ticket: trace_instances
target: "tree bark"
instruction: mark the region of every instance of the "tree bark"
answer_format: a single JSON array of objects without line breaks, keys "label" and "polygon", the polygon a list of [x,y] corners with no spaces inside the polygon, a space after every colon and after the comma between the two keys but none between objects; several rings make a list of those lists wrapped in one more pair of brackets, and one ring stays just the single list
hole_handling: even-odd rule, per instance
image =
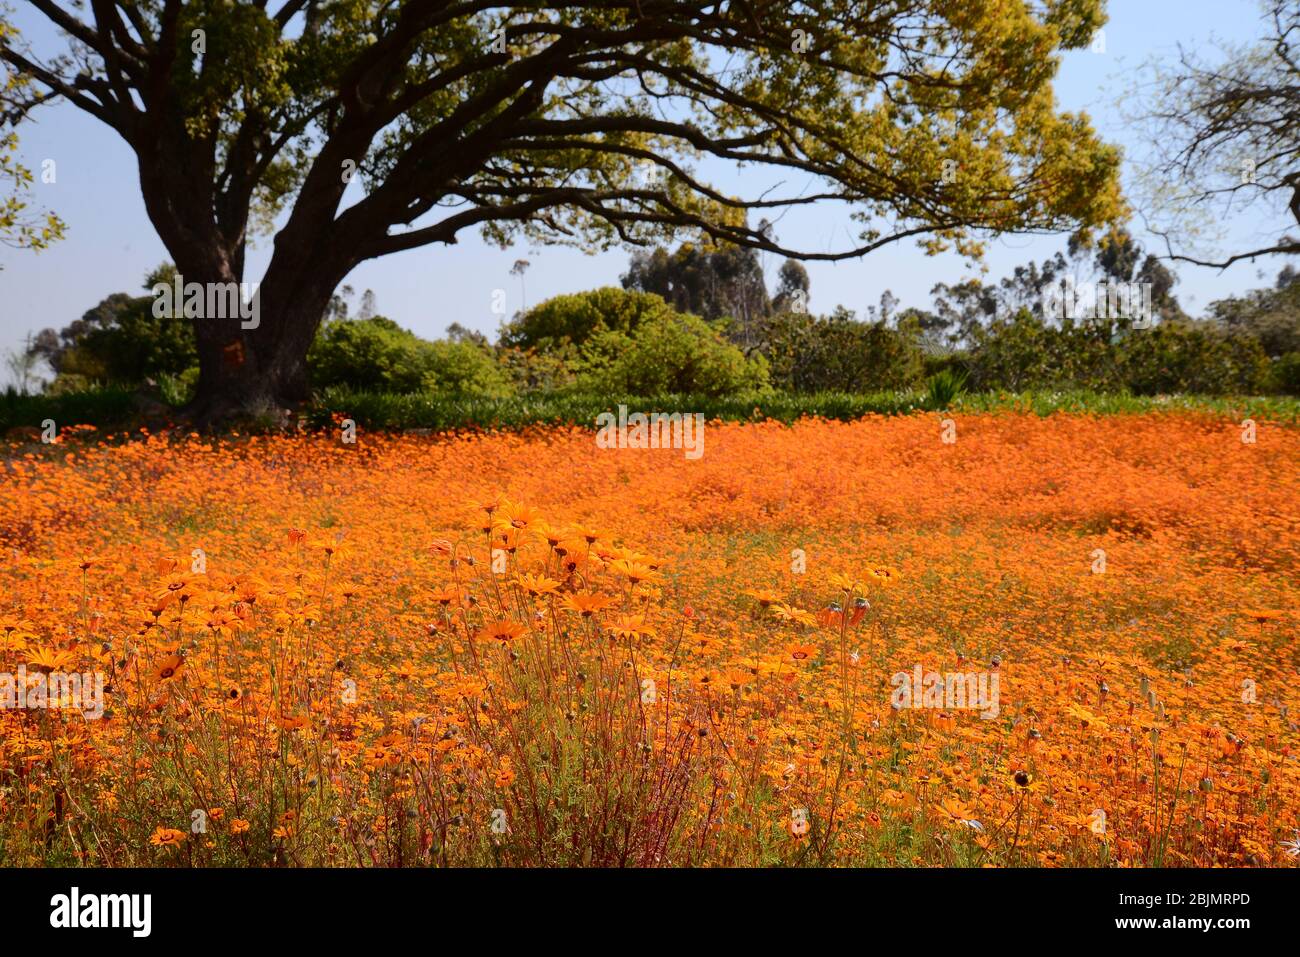
[{"label": "tree bark", "polygon": [[183,413],[196,426],[205,430],[236,420],[254,418],[283,425],[298,406],[309,398],[306,355],[337,283],[332,277],[319,275],[293,285],[278,281],[264,282],[258,293],[257,327],[243,329],[240,318],[193,318],[200,373],[196,395]]}]

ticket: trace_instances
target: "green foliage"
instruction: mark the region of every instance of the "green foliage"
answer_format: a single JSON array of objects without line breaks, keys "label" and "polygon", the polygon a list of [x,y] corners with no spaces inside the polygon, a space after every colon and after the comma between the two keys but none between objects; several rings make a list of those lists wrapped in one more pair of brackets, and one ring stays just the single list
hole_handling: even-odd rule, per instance
[{"label": "green foliage", "polygon": [[927,407],[934,410],[947,410],[956,398],[964,392],[967,377],[965,373],[949,368],[945,368],[931,375],[926,381]]},{"label": "green foliage", "polygon": [[715,397],[758,392],[768,387],[767,362],[761,355],[748,358],[735,346],[726,341],[716,327],[693,315],[666,313],[640,322],[632,334],[606,329],[589,341],[582,353],[578,384],[590,390],[652,396],[690,393]]},{"label": "green foliage", "polygon": [[686,242],[671,254],[664,248],[633,252],[627,273],[620,278],[624,288],[658,295],[680,312],[696,314],[710,321],[731,318],[744,322],[769,315],[771,307],[759,258],[754,250],[733,245],[705,246]]},{"label": "green foliage", "polygon": [[307,360],[311,380],[316,387],[345,386],[360,390],[410,392],[422,390],[425,370],[420,338],[383,316],[366,319],[329,321],[323,324],[309,350]]},{"label": "green foliage", "polygon": [[1210,315],[1232,332],[1248,335],[1258,339],[1266,354],[1274,358],[1300,351],[1300,282],[1293,279],[1293,274],[1285,270],[1279,275],[1277,288],[1252,291],[1212,303],[1209,308]]},{"label": "green foliage", "polygon": [[[76,321],[59,331],[47,328],[37,335],[31,352],[49,363],[57,375],[51,390],[58,392],[78,391],[94,385],[135,386],[147,379],[182,375],[198,363],[193,328],[188,321],[154,315],[154,297],[115,293],[106,298]],[[145,287],[150,288],[157,282],[170,282],[174,274],[172,266],[161,266],[145,279]]]},{"label": "green foliage", "polygon": [[1248,336],[1226,334],[1205,323],[1161,323],[1152,329],[1130,332],[1115,344],[1119,353],[1119,386],[1139,395],[1190,393],[1213,395],[1256,394],[1267,391],[1271,384],[1268,360],[1258,340]]},{"label": "green foliage", "polygon": [[341,386],[364,391],[412,392],[439,391],[451,396],[501,397],[511,392],[506,376],[489,351],[471,341],[425,341],[384,316],[354,320],[332,320],[323,324],[308,354],[309,371],[313,384],[319,388]]},{"label": "green foliage", "polygon": [[502,347],[553,353],[567,358],[577,355],[576,350],[593,337],[606,332],[631,334],[644,322],[673,313],[672,308],[658,295],[610,287],[604,287],[593,290],[554,297],[536,306],[503,327],[500,337]]},{"label": "green foliage", "polygon": [[1286,395],[1300,396],[1300,351],[1289,353],[1275,361],[1272,369],[1273,391]]},{"label": "green foliage", "polygon": [[199,371],[197,367],[192,367],[179,375],[163,375],[158,378],[159,397],[166,404],[175,407],[183,406],[192,399],[196,391],[199,377]]},{"label": "green foliage", "polygon": [[1268,390],[1270,379],[1267,359],[1257,340],[1247,336],[1229,334],[1211,324],[1182,321],[1162,322],[1148,329],[1135,329],[1125,320],[1067,321],[1058,327],[1045,324],[1040,317],[1023,308],[1008,320],[997,320],[975,332],[973,345],[966,357],[973,388],[1018,391],[1044,389],[1082,389],[1140,394],[1189,393],[1216,395],[1257,393]]},{"label": "green foliage", "polygon": [[773,387],[804,394],[827,391],[860,392],[914,388],[920,381],[924,358],[913,340],[882,322],[858,322],[848,311],[838,310],[830,317],[817,317],[802,313],[784,313],[772,317],[760,325],[758,351],[768,359]]},{"label": "green foliage", "polygon": [[59,395],[23,395],[12,389],[0,393],[0,434],[14,428],[40,428],[46,419],[52,419],[60,429],[72,425],[94,425],[101,428],[129,424],[133,421],[136,411],[133,391],[121,388],[100,388]]},{"label": "green foliage", "polygon": [[[1105,21],[1104,0],[926,0],[865,4],[852,0],[812,0],[786,8],[713,3],[511,5],[339,2],[330,3],[120,0],[113,4],[36,5],[62,39],[37,68],[1,39],[0,52],[34,88],[25,108],[58,97],[116,129],[136,152],[146,209],[174,259],[196,280],[212,281],[246,262],[250,238],[280,223],[261,290],[267,302],[291,304],[268,312],[265,331],[244,343],[276,354],[252,357],[267,380],[221,374],[221,350],[203,349],[204,400],[215,417],[271,395],[289,402],[301,392],[300,361],[329,294],[358,263],[479,231],[489,243],[564,243],[597,252],[625,242],[645,246],[688,238],[730,247],[850,259],[897,241],[916,241],[928,255],[948,250],[978,257],[990,235],[1056,230],[1085,236],[1123,216],[1119,149],[1102,141],[1085,114],[1060,111],[1052,87],[1063,51],[1082,48]],[[750,225],[750,211],[773,216],[817,201],[843,205],[862,224],[833,249],[785,249],[764,221]],[[377,380],[410,383],[418,374],[390,341],[375,354]],[[537,337],[565,335],[575,347],[598,330],[580,317],[565,329],[525,330],[506,347],[541,347]],[[709,172],[738,163],[758,167],[738,195],[708,182]],[[724,307],[747,326],[764,300],[737,261],[747,298]],[[355,203],[340,202],[353,169],[365,187]]]},{"label": "green foliage", "polygon": [[460,397],[474,396],[486,398],[500,398],[509,395],[512,391],[505,372],[494,358],[491,350],[467,341],[437,340],[427,344],[425,387],[434,389],[449,396]]},{"label": "green foliage", "polygon": [[[337,177],[339,157],[352,157],[371,188],[345,234],[295,231],[299,239],[394,252],[413,245],[454,240],[457,230],[481,227],[490,240],[506,242],[514,235],[584,245],[658,241],[684,231],[767,244],[773,241],[743,224],[743,204],[758,199],[774,211],[807,203],[807,187],[732,198],[708,183],[696,167],[712,156],[794,170],[865,216],[897,221],[891,235],[864,234],[861,245],[918,236],[928,248],[976,249],[982,230],[1091,228],[1119,214],[1118,150],[1102,144],[1084,116],[1058,111],[1051,86],[1062,50],[1082,48],[1105,19],[1103,0],[1008,0],[995,4],[934,0],[879,5],[837,0],[813,0],[784,12],[779,30],[769,14],[709,2],[640,6],[597,3],[481,7],[359,2],[324,3],[122,0],[116,6],[131,30],[51,4],[44,14],[70,37],[68,56],[51,55],[52,70],[32,73],[36,91],[110,90],[125,113],[111,122],[125,131],[139,116],[138,102],[168,102],[173,122],[156,127],[154,139],[132,138],[146,164],[173,164],[164,182],[144,177],[163,205],[150,205],[162,228],[198,194],[241,225],[267,226],[274,212],[300,203],[313,226],[335,223],[335,203],[298,193],[312,169]],[[455,197],[467,204],[439,228],[397,241],[390,228]],[[431,142],[473,145],[453,168],[419,162]],[[232,258],[248,237],[237,229],[209,240]],[[89,94],[69,101],[103,120],[106,115]],[[792,30],[817,37],[812,51],[791,44]],[[88,60],[74,54],[87,43],[98,54]],[[637,84],[601,82],[636,74]]]},{"label": "green foliage", "polygon": [[1009,319],[996,319],[986,327],[975,326],[972,331],[973,345],[969,355],[971,386],[976,389],[1003,389],[1014,392],[1030,388],[1056,387],[1060,375],[1057,358],[1052,355],[1052,332],[1038,316],[1022,308]]},{"label": "green foliage", "polygon": [[[437,394],[392,395],[332,389],[320,395],[313,408],[313,422],[324,427],[335,413],[344,413],[370,428],[416,428],[436,430],[463,428],[519,428],[540,424],[565,424],[594,427],[597,414],[616,411],[620,403],[641,412],[702,412],[708,420],[743,421],[773,420],[790,423],[806,416],[849,421],[867,414],[908,414],[925,410],[925,396],[914,392],[881,392],[866,394],[827,392],[811,394],[770,393],[759,397],[682,395],[650,397],[569,392],[558,394],[523,394],[500,400],[453,399]],[[1187,397],[1159,398],[1107,395],[1085,392],[1023,393],[1022,394],[966,393],[957,399],[955,408],[971,413],[1026,412],[1044,416],[1060,412],[1100,414],[1138,414],[1166,411],[1210,413],[1239,423],[1242,417],[1293,424],[1300,420],[1300,400],[1287,398],[1224,398]]]},{"label": "green foliage", "polygon": [[[327,427],[335,413],[345,413],[369,429],[404,429],[521,428],[537,424],[570,424],[593,427],[598,413],[616,411],[620,402],[641,411],[704,413],[709,420],[752,421],[769,419],[789,423],[806,416],[848,421],[869,414],[908,414],[925,409],[925,396],[918,393],[890,392],[867,394],[822,393],[808,394],[771,393],[760,396],[668,396],[653,398],[572,393],[517,394],[500,399],[456,398],[440,393],[369,393],[334,387],[321,390],[307,411],[310,424]],[[1154,398],[1077,392],[965,393],[956,400],[955,408],[972,413],[1013,411],[1047,415],[1059,412],[1101,414],[1137,414],[1163,411],[1194,412],[1216,415],[1238,422],[1245,417],[1294,425],[1300,421],[1300,399],[1283,397],[1221,398],[1186,396]],[[0,394],[0,435],[15,427],[38,428],[49,417],[62,425],[91,424],[104,428],[130,424],[135,413],[134,394],[128,389],[106,389],[55,396],[44,395],[24,396],[12,390]]]},{"label": "green foliage", "polygon": [[[31,213],[27,197],[34,181],[31,171],[17,160],[18,136],[13,130],[0,131],[0,244],[22,249],[42,250],[64,236],[65,224],[52,212]],[[12,70],[6,61],[0,60],[0,107],[4,107],[19,100],[31,83],[30,78]],[[17,29],[3,19],[5,8],[0,8],[0,46],[12,44],[18,39]],[[13,118],[21,115],[16,111]],[[0,115],[6,111],[0,108]]]}]

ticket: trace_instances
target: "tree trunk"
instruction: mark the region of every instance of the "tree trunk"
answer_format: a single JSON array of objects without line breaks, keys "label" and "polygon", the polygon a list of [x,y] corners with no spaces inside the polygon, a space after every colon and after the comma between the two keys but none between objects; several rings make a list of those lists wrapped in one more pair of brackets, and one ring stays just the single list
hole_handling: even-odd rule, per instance
[{"label": "tree trunk", "polygon": [[200,374],[196,395],[183,414],[198,428],[209,429],[228,422],[249,419],[284,425],[293,411],[310,396],[305,358],[336,284],[329,279],[317,277],[290,287],[283,282],[264,283],[257,295],[256,327],[253,318],[194,318]]}]

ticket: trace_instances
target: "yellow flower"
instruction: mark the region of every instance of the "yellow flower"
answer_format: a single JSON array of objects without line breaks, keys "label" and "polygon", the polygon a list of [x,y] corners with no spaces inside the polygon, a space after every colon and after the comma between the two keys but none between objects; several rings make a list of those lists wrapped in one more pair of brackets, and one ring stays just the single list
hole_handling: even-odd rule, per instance
[{"label": "yellow flower", "polygon": [[186,839],[186,834],[180,830],[159,826],[153,833],[150,839],[150,843],[155,846],[172,847],[177,846]]}]

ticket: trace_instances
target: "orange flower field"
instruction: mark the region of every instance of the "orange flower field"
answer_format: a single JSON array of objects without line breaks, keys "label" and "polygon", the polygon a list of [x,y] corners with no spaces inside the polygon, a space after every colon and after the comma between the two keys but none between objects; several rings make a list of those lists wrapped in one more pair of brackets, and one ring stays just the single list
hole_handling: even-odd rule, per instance
[{"label": "orange flower field", "polygon": [[[65,430],[60,442],[5,445],[0,523],[0,669],[10,676],[0,717],[0,860],[9,865],[548,865],[1289,866],[1300,853],[1300,646],[1300,428],[1264,421],[1248,443],[1241,422],[1202,414],[958,416],[949,443],[935,414],[848,421],[708,423],[705,451],[599,449],[589,428],[451,434],[203,438]],[[103,675],[102,714],[62,701],[55,674]]]}]

